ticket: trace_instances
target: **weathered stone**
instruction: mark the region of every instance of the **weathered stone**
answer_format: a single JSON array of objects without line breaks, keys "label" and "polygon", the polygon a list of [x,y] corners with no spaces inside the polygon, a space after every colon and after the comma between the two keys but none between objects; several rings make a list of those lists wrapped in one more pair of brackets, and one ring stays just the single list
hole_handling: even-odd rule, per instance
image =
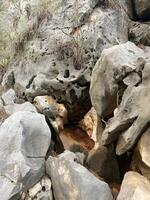
[{"label": "weathered stone", "polygon": [[47,161],[47,172],[51,178],[54,192],[54,197],[58,200],[66,199],[75,200],[89,200],[93,199],[102,200],[113,200],[112,195],[108,186],[105,182],[101,181],[98,179],[85,168],[81,165],[76,162],[74,162],[75,157],[76,158],[75,154],[71,152],[65,151],[65,153],[61,154],[57,157],[50,157]]},{"label": "weathered stone", "polygon": [[144,177],[145,176],[148,179],[150,180],[150,160],[149,156],[150,152],[150,144],[149,146],[150,140],[150,127],[141,137],[137,145],[137,146],[134,151],[133,158],[132,162],[131,167],[133,170],[140,171]]},{"label": "weathered stone", "polygon": [[117,200],[134,200],[138,199],[143,200],[149,200],[150,198],[150,183],[146,178],[135,172],[127,172],[124,177],[120,192],[117,198]]},{"label": "weathered stone", "polygon": [[137,44],[142,44],[146,46],[150,46],[150,24],[146,23],[136,22],[130,22],[129,33],[129,40]]},{"label": "weathered stone", "polygon": [[118,164],[115,153],[115,150],[113,145],[109,145],[108,147],[100,145],[98,146],[100,147],[95,148],[90,151],[86,162],[89,169],[90,169],[105,180],[105,181],[109,182],[113,182],[118,183],[120,182],[120,174]]},{"label": "weathered stone", "polygon": [[124,78],[129,74],[133,72],[134,72],[138,73],[138,69],[140,71],[139,67],[137,63],[138,58],[143,57],[144,59],[144,51],[137,47],[132,43],[131,42],[127,42],[127,43],[115,46],[111,48],[104,50],[101,57],[96,64],[93,71],[92,76],[90,91],[91,98],[92,104],[100,117],[105,117],[110,115],[117,106],[117,100],[118,90],[119,92],[123,84],[121,84]]},{"label": "weathered stone", "polygon": [[68,149],[69,150],[72,145],[81,145],[81,146],[89,151],[90,150],[93,148],[95,143],[94,142],[88,135],[87,133],[80,128],[76,127],[69,127],[67,128],[66,128],[62,131],[60,133],[60,137],[64,145],[65,149]]},{"label": "weathered stone", "polygon": [[[14,86],[17,95],[25,100],[26,96],[31,102],[36,96],[43,95],[52,95],[58,101],[65,104],[66,107],[69,112],[69,118],[73,121],[80,121],[90,108],[91,104],[89,94],[90,79],[92,70],[103,49],[107,48],[116,44],[122,43],[128,41],[128,18],[123,11],[112,9],[111,8],[104,10],[102,6],[103,1],[94,0],[78,1],[78,3],[74,0],[56,0],[55,4],[52,1],[48,7],[47,13],[42,11],[40,16],[36,16],[35,8],[40,8],[40,1],[33,0],[32,2],[21,1],[21,7],[22,15],[19,19],[17,29],[19,36],[27,36],[21,40],[20,45],[23,52],[22,57],[15,61],[8,70],[3,80],[3,84],[4,88],[8,88]],[[26,9],[26,3],[30,9],[30,14],[33,13],[33,15],[28,16]],[[27,26],[23,27],[23,31],[20,32],[22,19]],[[14,16],[16,11],[15,6],[11,5],[14,9],[11,16]],[[31,37],[29,41],[25,38],[31,34]],[[37,32],[33,38],[34,31]],[[8,8],[8,12],[13,11]]]},{"label": "weathered stone", "polygon": [[43,115],[36,113],[26,111],[22,112],[18,112],[14,114],[7,119],[5,121],[0,128],[0,139],[1,143],[0,148],[0,177],[3,176],[7,178],[19,187],[19,191],[25,191],[31,187],[39,181],[45,172],[45,157],[50,144],[51,137],[51,133],[49,128],[46,123]]}]

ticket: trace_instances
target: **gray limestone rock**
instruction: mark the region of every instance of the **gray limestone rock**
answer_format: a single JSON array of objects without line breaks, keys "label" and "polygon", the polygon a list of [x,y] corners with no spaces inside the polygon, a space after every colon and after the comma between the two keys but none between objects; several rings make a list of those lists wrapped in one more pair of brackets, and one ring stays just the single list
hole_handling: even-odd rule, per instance
[{"label": "gray limestone rock", "polygon": [[[14,114],[7,119],[5,121],[0,128],[0,139],[1,143],[0,148],[0,177],[6,177],[6,184],[4,180],[4,185],[7,184],[8,180],[12,182],[10,186],[14,184],[19,188],[19,191],[25,191],[31,187],[38,182],[45,173],[45,157],[48,149],[50,145],[51,137],[51,133],[49,128],[45,121],[44,116],[40,114],[27,111],[18,112]],[[14,189],[17,188],[13,186],[13,191],[16,191],[17,194],[19,192]],[[4,188],[0,187],[0,194]],[[8,188],[9,191],[12,188]]]}]

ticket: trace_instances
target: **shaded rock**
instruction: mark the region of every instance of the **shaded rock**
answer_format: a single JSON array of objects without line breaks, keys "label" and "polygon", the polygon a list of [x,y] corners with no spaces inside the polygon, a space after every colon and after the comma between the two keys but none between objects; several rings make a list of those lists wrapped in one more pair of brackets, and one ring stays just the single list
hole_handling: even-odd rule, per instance
[{"label": "shaded rock", "polygon": [[134,4],[136,13],[138,18],[144,20],[150,20],[150,1],[148,0],[134,0]]},{"label": "shaded rock", "polygon": [[149,146],[150,139],[149,141],[150,135],[150,127],[141,137],[138,143],[136,148],[135,148],[132,162],[131,167],[132,169],[138,171],[136,172],[141,171],[139,172],[148,179],[150,180],[150,157],[149,159],[150,151],[150,144]]},{"label": "shaded rock", "polygon": [[146,23],[148,24],[144,23],[136,22],[130,22],[129,33],[129,40],[137,44],[142,44],[146,46],[150,46],[150,24]]},{"label": "shaded rock", "polygon": [[80,145],[89,151],[90,150],[93,148],[95,143],[94,142],[88,135],[87,133],[80,128],[76,127],[70,127],[66,128],[62,131],[60,133],[60,137],[64,145],[65,149],[68,149],[69,150],[72,145],[77,144],[75,145]]},{"label": "shaded rock", "polygon": [[112,195],[108,186],[105,182],[101,181],[98,179],[85,168],[81,165],[73,161],[76,157],[74,153],[66,151],[65,153],[61,154],[56,158],[57,157],[50,157],[47,161],[47,172],[51,178],[54,191],[54,197],[58,200],[66,199],[75,200],[89,200],[93,199],[106,200],[113,200]]},{"label": "shaded rock", "polygon": [[45,172],[45,157],[50,144],[51,136],[50,130],[46,123],[43,115],[36,113],[25,111],[23,112],[18,112],[9,117],[2,125],[0,128],[0,139],[1,143],[0,148],[0,177],[3,176],[10,180],[13,183],[19,187],[19,191],[25,191],[31,187],[39,181]]},{"label": "shaded rock", "polygon": [[124,177],[123,183],[122,183],[120,192],[117,198],[117,200],[136,200],[134,199],[149,200],[150,198],[150,183],[146,178],[135,172],[127,172]]},{"label": "shaded rock", "polygon": [[102,145],[98,147],[93,149],[90,151],[86,162],[89,169],[90,169],[105,180],[105,181],[109,182],[113,182],[118,183],[120,182],[120,175],[118,163],[116,158],[114,146],[113,145],[107,146],[109,147],[103,146]]},{"label": "shaded rock", "polygon": [[92,107],[89,112],[85,115],[83,120],[81,120],[80,124],[79,122],[79,126],[83,129],[81,130],[84,130],[95,143],[99,143],[100,142],[100,138],[103,131],[103,125],[100,118],[97,114],[95,109]]},{"label": "shaded rock", "polygon": [[137,64],[138,59],[142,57],[144,58],[144,51],[137,47],[132,43],[131,42],[127,42],[127,43],[115,46],[111,48],[107,49],[104,50],[101,56],[101,57],[96,64],[93,71],[92,75],[90,91],[91,99],[93,107],[95,108],[99,116],[104,117],[109,116],[117,106],[117,98],[118,92],[122,89],[123,85],[122,82],[125,77],[131,73],[134,72],[138,73],[141,69],[139,68],[144,67]]}]

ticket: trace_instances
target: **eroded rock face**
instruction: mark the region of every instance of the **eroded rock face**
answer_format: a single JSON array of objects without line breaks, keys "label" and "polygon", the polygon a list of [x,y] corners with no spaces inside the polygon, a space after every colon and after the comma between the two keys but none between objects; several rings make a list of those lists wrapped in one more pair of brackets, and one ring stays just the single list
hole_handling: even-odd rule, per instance
[{"label": "eroded rock face", "polygon": [[119,195],[118,194],[117,200],[136,200],[134,199],[149,200],[150,198],[150,184],[148,180],[146,178],[135,172],[127,172],[124,177],[124,178]]},{"label": "eroded rock face", "polygon": [[[138,65],[138,58],[144,57],[144,51],[137,47],[132,43],[131,42],[127,42],[127,43],[115,46],[111,48],[104,50],[101,57],[96,64],[93,71],[92,75],[90,91],[91,98],[92,104],[100,117],[105,117],[110,115],[116,107],[117,103],[117,96],[120,91],[123,87],[123,86],[126,87],[131,84],[134,85],[138,84],[141,80],[141,78],[139,75],[141,68],[143,67],[141,62]],[[137,78],[128,80],[123,83],[124,79],[130,74],[134,72],[138,78]],[[136,81],[132,82],[130,82],[134,80]]]},{"label": "eroded rock face", "polygon": [[[9,190],[7,194],[14,196],[18,194],[18,190],[21,191],[25,191],[31,187],[39,181],[45,172],[45,157],[50,144],[51,137],[51,133],[49,128],[45,121],[44,116],[40,114],[26,111],[22,112],[18,112],[9,117],[2,125],[0,128],[0,139],[1,143],[0,148],[0,178],[6,177],[6,179],[0,187],[0,194],[6,186],[8,187],[6,191]],[[7,184],[10,180],[12,183],[7,185]]]},{"label": "eroded rock face", "polygon": [[[15,62],[7,72],[3,79],[3,85],[5,89],[13,85],[18,95],[23,98],[27,97],[31,102],[37,95],[51,95],[56,98],[57,101],[64,103],[69,113],[69,118],[74,121],[75,120],[80,121],[90,108],[91,104],[90,103],[89,92],[90,78],[92,70],[103,49],[121,43],[126,42],[128,37],[128,19],[125,13],[118,10],[112,9],[103,10],[101,4],[104,2],[98,1],[79,1],[77,6],[76,1],[72,0],[62,1],[64,0],[56,0],[56,8],[53,10],[52,15],[48,13],[42,15],[42,22],[37,26],[36,34],[39,37],[34,37],[25,42],[23,50],[23,57]],[[31,12],[34,7],[35,0],[31,7]],[[22,16],[26,19],[27,15]],[[31,21],[34,19],[30,16]],[[77,19],[73,17],[77,15]]]},{"label": "eroded rock face", "polygon": [[105,182],[101,181],[98,179],[85,168],[81,165],[73,161],[76,159],[76,155],[74,153],[66,151],[62,154],[61,154],[57,157],[50,157],[47,161],[47,172],[48,174],[51,178],[54,191],[54,195],[57,200],[67,199],[74,200],[89,200],[93,199],[102,200],[113,200],[112,195],[108,186]]}]

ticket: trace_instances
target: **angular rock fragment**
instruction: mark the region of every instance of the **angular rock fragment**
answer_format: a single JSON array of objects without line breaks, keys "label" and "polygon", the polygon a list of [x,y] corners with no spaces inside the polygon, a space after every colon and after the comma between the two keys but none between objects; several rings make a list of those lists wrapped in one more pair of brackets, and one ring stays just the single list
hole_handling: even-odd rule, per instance
[{"label": "angular rock fragment", "polygon": [[65,153],[61,154],[57,157],[50,157],[47,161],[47,172],[50,177],[51,177],[54,193],[54,197],[58,200],[68,199],[71,200],[89,200],[93,199],[102,200],[113,200],[112,195],[108,186],[105,182],[101,181],[98,179],[85,168],[81,165],[74,161],[74,158],[76,161],[76,156],[75,154],[71,152],[65,151]]},{"label": "angular rock fragment", "polygon": [[124,177],[123,183],[122,183],[120,192],[117,198],[117,200],[134,200],[138,199],[143,200],[149,200],[150,198],[150,183],[146,178],[135,172],[129,171],[131,172],[127,172]]}]

